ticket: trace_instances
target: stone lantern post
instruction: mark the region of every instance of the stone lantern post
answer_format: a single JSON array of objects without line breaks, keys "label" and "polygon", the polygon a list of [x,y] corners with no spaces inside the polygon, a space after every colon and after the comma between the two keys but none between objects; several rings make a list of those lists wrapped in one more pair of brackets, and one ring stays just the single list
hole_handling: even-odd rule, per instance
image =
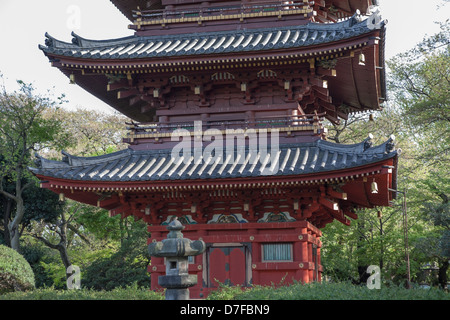
[{"label": "stone lantern post", "polygon": [[188,275],[188,257],[198,255],[204,252],[206,247],[205,243],[201,240],[193,241],[184,237],[181,231],[185,228],[176,218],[166,227],[169,231],[167,238],[159,242],[150,244],[148,248],[150,256],[159,257],[166,257],[166,275],[158,277],[158,282],[161,287],[166,288],[165,300],[189,300],[189,287],[194,286],[197,282],[197,275]]}]

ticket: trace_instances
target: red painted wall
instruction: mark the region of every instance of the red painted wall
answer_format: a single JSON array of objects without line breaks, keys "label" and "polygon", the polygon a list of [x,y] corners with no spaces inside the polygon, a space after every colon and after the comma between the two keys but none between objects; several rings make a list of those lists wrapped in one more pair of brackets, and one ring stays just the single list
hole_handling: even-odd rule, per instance
[{"label": "red painted wall", "polygon": [[[293,280],[308,282],[319,280],[322,270],[320,263],[321,231],[306,221],[298,221],[294,222],[264,223],[198,224],[185,226],[184,237],[193,240],[201,239],[207,243],[207,250],[201,255],[194,257],[193,263],[189,265],[189,274],[197,274],[198,284],[190,289],[191,298],[206,298],[210,291],[217,289],[219,283],[248,287],[252,285],[267,285],[292,283]],[[292,243],[291,261],[263,261],[262,245],[270,243]],[[158,276],[165,274],[164,258],[153,258],[149,270],[151,274],[151,287],[154,291],[163,289],[158,285]],[[165,226],[149,226],[148,229],[151,234],[149,242],[162,240],[166,238],[168,232]],[[317,246],[317,262],[313,258],[313,246]],[[314,268],[317,263],[318,269]]]}]

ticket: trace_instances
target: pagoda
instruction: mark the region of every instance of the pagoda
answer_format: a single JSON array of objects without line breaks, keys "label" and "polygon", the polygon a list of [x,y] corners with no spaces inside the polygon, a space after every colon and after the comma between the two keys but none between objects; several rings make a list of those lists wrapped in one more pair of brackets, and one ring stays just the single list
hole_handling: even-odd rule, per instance
[{"label": "pagoda", "polygon": [[[322,270],[320,259],[321,228],[335,220],[349,225],[360,209],[389,206],[395,196],[398,153],[391,138],[374,147],[371,135],[359,144],[347,145],[328,142],[324,121],[336,123],[354,113],[381,110],[386,95],[384,60],[385,25],[373,0],[254,1],[250,0],[110,0],[129,20],[133,36],[108,40],[90,40],[73,33],[71,44],[46,35],[45,45],[39,46],[53,66],[62,71],[69,79],[131,119],[125,139],[129,146],[125,150],[97,157],[77,157],[63,152],[63,161],[53,161],[38,156],[36,168],[31,169],[43,186],[70,199],[107,209],[111,216],[134,217],[145,221],[151,234],[149,243],[161,241],[166,238],[167,226],[176,216],[185,228],[182,234],[193,240],[204,240],[206,251],[190,260],[188,273],[197,275],[198,284],[191,289],[191,297],[205,297],[221,283],[246,287],[297,280],[303,282],[320,281]],[[152,289],[159,289],[157,278],[165,273],[164,258],[153,257],[150,268]]]}]

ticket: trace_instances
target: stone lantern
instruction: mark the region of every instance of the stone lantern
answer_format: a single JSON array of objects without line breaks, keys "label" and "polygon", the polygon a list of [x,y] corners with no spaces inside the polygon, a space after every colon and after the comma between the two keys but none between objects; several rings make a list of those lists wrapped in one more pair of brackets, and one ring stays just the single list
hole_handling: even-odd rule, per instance
[{"label": "stone lantern", "polygon": [[166,300],[189,300],[189,287],[194,286],[197,282],[197,275],[188,275],[188,257],[198,255],[204,252],[206,247],[205,243],[201,240],[193,241],[184,237],[181,231],[185,228],[176,218],[166,227],[169,231],[167,238],[159,242],[153,243],[149,245],[149,255],[156,257],[166,257],[166,275],[158,277],[158,282],[160,286],[167,289],[165,294]]}]

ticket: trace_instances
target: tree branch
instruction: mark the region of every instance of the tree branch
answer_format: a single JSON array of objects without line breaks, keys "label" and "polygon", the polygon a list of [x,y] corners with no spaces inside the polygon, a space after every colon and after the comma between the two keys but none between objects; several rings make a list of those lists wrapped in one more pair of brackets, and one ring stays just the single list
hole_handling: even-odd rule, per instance
[{"label": "tree branch", "polygon": [[53,249],[58,250],[59,246],[59,245],[60,244],[56,245],[50,242],[46,239],[42,237],[37,235],[38,234],[32,234],[33,237],[39,240],[45,244],[47,246]]}]

